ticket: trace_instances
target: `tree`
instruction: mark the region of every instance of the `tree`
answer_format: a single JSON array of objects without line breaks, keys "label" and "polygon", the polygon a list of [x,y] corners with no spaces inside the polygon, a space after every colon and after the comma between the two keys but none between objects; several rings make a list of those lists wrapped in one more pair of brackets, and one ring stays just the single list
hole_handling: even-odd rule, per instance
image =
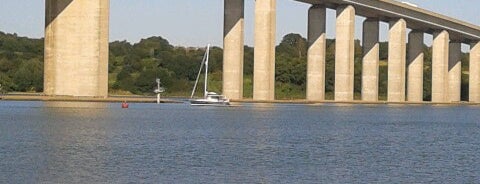
[{"label": "tree", "polygon": [[379,47],[379,59],[382,60],[387,60],[388,58],[388,42],[380,42]]},{"label": "tree", "polygon": [[0,72],[0,94],[3,93],[11,91],[14,89],[14,84],[11,78],[4,73]]},{"label": "tree", "polygon": [[43,63],[36,59],[33,59],[26,62],[22,62],[22,63],[17,71],[16,71],[14,75],[13,80],[16,85],[16,90],[19,91],[31,91],[38,92],[43,91]]},{"label": "tree", "polygon": [[164,51],[169,51],[173,50],[173,46],[171,46],[167,40],[161,37],[150,37],[146,39],[142,39],[139,43],[135,44],[134,43],[133,50],[134,54],[142,58],[149,57],[154,57],[159,55]]},{"label": "tree", "polygon": [[286,57],[295,57],[301,59],[306,57],[307,53],[307,49],[308,43],[307,45],[307,40],[304,38],[299,34],[297,34],[292,33],[284,36],[281,42],[276,48],[277,53],[285,54]]}]

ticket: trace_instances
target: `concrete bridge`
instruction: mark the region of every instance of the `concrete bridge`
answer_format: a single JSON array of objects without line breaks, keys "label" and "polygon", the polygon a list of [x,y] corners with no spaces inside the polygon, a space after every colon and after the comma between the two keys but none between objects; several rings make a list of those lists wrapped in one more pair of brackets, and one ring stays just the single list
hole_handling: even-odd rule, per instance
[{"label": "concrete bridge", "polygon": [[[325,99],[326,8],[335,9],[337,13],[336,22],[335,101],[352,101],[354,96],[354,39],[355,15],[366,17],[363,26],[363,44],[364,50],[362,82],[362,101],[378,101],[379,59],[379,25],[381,21],[389,23],[388,83],[388,102],[419,102],[423,100],[423,42],[424,34],[432,34],[434,38],[433,42],[432,81],[432,102],[460,102],[461,74],[461,43],[470,44],[469,95],[471,102],[480,102],[480,27],[406,4],[390,0],[296,0],[313,5],[308,11],[308,33],[307,100],[320,101]],[[109,0],[46,0],[45,62],[45,91],[47,95],[93,96],[107,97],[108,88],[108,50]],[[254,96],[254,100],[274,100],[276,11],[276,0],[255,0],[255,9]],[[224,44],[223,93],[228,97],[234,99],[243,99],[244,0],[224,0]],[[412,30],[407,36],[407,28]],[[409,45],[407,49],[407,38]]]}]

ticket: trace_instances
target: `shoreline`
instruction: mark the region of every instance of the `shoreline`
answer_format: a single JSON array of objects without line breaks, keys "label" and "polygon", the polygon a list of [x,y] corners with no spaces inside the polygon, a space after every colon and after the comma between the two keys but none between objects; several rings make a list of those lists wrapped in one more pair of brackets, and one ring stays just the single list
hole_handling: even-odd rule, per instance
[{"label": "shoreline", "polygon": [[358,100],[348,101],[336,101],[332,100],[316,101],[310,101],[301,99],[297,100],[258,100],[248,99],[245,99],[241,100],[231,100],[231,102],[248,103],[267,103],[290,104],[302,104],[309,105],[332,104],[337,104],[341,105],[341,104],[364,105],[446,105],[455,106],[460,105],[479,106],[480,104],[480,103],[473,103],[461,101],[462,102],[431,102],[427,101],[423,102],[399,102],[377,101],[362,101]]},{"label": "shoreline", "polygon": [[[156,97],[144,96],[110,96],[106,98],[100,97],[84,97],[62,96],[48,96],[33,94],[29,95],[23,94],[9,94],[7,95],[0,95],[0,101],[53,101],[76,102],[97,102],[112,103],[119,102],[140,103],[157,103]],[[174,100],[167,98],[161,98],[160,103],[184,103],[180,100]]]},{"label": "shoreline", "polygon": [[[98,97],[83,97],[61,96],[46,96],[39,94],[7,94],[5,95],[0,95],[0,101],[54,101],[77,102],[101,102],[110,103],[123,102],[125,101],[131,103],[156,103],[157,101],[156,96],[128,96],[112,95],[106,98]],[[244,99],[240,100],[231,100],[231,102],[236,103],[259,103],[282,104],[299,104],[310,105],[333,104],[372,105],[440,105],[455,106],[462,105],[475,106],[479,106],[480,103],[460,102],[439,103],[429,102],[405,102],[369,101],[335,101],[331,100],[317,101],[308,101],[303,99],[293,100],[263,100]],[[162,97],[160,103],[184,103],[187,98],[177,97]]]}]

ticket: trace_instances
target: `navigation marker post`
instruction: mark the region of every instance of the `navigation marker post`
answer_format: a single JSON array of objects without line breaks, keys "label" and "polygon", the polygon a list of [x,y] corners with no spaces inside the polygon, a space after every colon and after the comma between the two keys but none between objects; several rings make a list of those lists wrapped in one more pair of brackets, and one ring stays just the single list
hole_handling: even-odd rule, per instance
[{"label": "navigation marker post", "polygon": [[157,85],[157,89],[153,90],[155,91],[153,92],[157,94],[157,104],[160,104],[160,93],[162,93],[166,90],[162,87],[160,87],[161,82],[159,78],[157,78],[156,81]]}]

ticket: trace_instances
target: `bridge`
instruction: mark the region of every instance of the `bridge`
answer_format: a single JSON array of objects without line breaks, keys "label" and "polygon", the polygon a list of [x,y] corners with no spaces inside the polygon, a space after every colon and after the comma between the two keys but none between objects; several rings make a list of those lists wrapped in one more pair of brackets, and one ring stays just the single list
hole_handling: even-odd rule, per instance
[{"label": "bridge", "polygon": [[[308,15],[307,101],[323,101],[325,97],[326,9],[336,9],[335,101],[352,101],[354,97],[354,32],[356,15],[365,17],[363,24],[362,101],[374,102],[378,101],[379,61],[379,22],[389,23],[388,68],[388,102],[423,102],[423,69],[424,65],[423,42],[424,34],[433,34],[432,77],[432,102],[459,102],[461,93],[461,43],[470,44],[469,93],[469,102],[480,103],[480,27],[407,4],[391,0],[295,0],[299,2],[311,4]],[[109,0],[46,0],[45,52],[45,82],[44,87],[46,95],[89,96],[108,97],[108,58]],[[276,0],[255,0],[254,55],[254,77],[253,96],[254,100],[274,100],[275,64]],[[232,99],[243,99],[244,13],[244,0],[224,0],[224,43],[223,94]],[[407,36],[407,28],[411,30]]]}]

